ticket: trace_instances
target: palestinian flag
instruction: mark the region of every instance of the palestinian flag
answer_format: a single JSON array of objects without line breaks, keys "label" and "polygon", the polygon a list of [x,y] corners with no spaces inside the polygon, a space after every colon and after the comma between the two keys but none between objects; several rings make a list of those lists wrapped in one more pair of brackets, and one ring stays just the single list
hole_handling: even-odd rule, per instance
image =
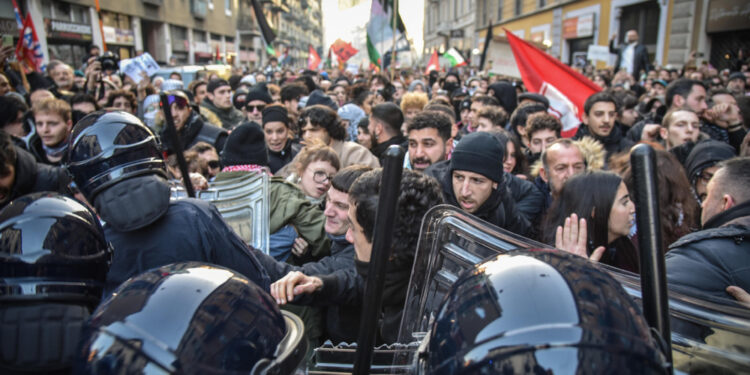
[{"label": "palestinian flag", "polygon": [[453,47],[452,46],[449,50],[444,53],[442,57],[447,59],[451,62],[451,67],[458,67],[467,65],[467,64],[459,52]]}]

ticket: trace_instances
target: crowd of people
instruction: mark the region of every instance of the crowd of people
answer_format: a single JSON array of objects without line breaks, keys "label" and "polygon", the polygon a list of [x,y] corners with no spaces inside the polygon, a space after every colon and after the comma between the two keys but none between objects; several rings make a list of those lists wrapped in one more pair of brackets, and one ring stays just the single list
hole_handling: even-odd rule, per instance
[{"label": "crowd of people", "polygon": [[[0,78],[0,207],[32,192],[50,191],[76,198],[95,211],[104,223],[104,234],[115,250],[105,287],[108,294],[129,277],[175,261],[203,261],[231,268],[249,278],[305,320],[308,339],[315,347],[325,339],[350,342],[356,339],[379,197],[382,158],[387,147],[397,145],[407,150],[379,326],[380,342],[395,342],[422,218],[430,208],[443,202],[506,230],[615,267],[639,273],[639,257],[629,153],[634,144],[647,143],[656,150],[662,243],[670,286],[702,298],[729,305],[750,302],[750,163],[750,71],[747,61],[739,61],[732,70],[721,70],[689,60],[680,68],[652,67],[630,31],[613,68],[581,70],[603,90],[587,98],[577,132],[570,138],[561,138],[562,125],[544,96],[526,91],[521,81],[468,68],[423,73],[420,69],[397,69],[394,73],[296,70],[279,66],[275,58],[262,70],[235,69],[227,79],[202,71],[189,83],[177,72],[166,78],[143,76],[137,84],[129,76],[105,69],[93,55],[78,70],[60,61],[51,61],[45,73],[23,73],[8,64]],[[171,188],[183,184],[174,139],[169,136],[163,115],[170,110],[194,188],[207,189],[211,183],[252,173],[269,173],[270,256],[245,245],[209,203],[191,199],[170,200]],[[169,108],[160,107],[159,93],[167,93]]]}]

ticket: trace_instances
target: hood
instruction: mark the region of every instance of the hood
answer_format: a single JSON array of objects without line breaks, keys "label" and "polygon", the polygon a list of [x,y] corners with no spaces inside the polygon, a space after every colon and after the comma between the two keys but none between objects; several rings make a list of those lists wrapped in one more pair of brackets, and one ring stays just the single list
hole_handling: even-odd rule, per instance
[{"label": "hood", "polygon": [[488,86],[488,93],[491,89],[494,93],[494,97],[499,101],[501,105],[508,114],[513,113],[517,106],[517,95],[515,87],[509,83],[505,82],[498,82]]},{"label": "hood", "polygon": [[685,168],[688,175],[688,179],[692,183],[697,176],[705,169],[714,165],[721,161],[729,159],[735,156],[735,149],[727,143],[711,139],[697,143],[690,152],[685,162]]},{"label": "hood", "polygon": [[[450,160],[446,160],[433,164],[425,170],[425,173],[436,178],[442,188],[444,197],[447,203],[460,208],[453,190]],[[493,213],[501,202],[502,197],[501,193],[505,188],[508,179],[505,175],[502,182],[498,183],[498,187],[494,190],[485,202],[472,214],[486,220],[490,218]]]}]

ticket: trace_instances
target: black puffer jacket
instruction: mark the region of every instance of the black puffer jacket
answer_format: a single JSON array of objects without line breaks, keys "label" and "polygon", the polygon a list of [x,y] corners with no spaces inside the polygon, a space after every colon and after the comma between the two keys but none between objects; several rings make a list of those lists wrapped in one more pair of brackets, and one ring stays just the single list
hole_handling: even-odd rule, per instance
[{"label": "black puffer jacket", "polygon": [[725,290],[727,286],[734,285],[750,291],[750,200],[718,214],[705,223],[703,230],[686,235],[671,245],[666,257],[667,275],[669,286],[676,286],[681,291],[703,298],[707,297],[732,300],[732,298]]},{"label": "black puffer jacket", "polygon": [[[473,215],[511,232],[526,236],[531,233],[531,223],[543,210],[544,198],[540,191],[530,182],[521,179],[505,172],[503,180],[479,209]],[[446,203],[460,207],[453,191],[450,160],[436,163],[426,169],[425,173],[437,179],[441,185]]]},{"label": "black puffer jacket", "polygon": [[15,180],[11,189],[9,199],[4,202],[0,203],[0,209],[15,198],[34,192],[51,191],[70,196],[72,197],[72,193],[68,187],[70,180],[67,174],[61,168],[39,163],[36,160],[33,155],[17,146],[12,146],[16,149]]},{"label": "black puffer jacket", "polygon": [[[206,122],[202,116],[198,113],[198,109],[194,108],[190,117],[183,128],[178,132],[183,148],[186,150],[201,141],[210,144],[215,147],[218,153],[222,151],[228,135],[227,131],[219,127]],[[174,146],[171,139],[165,134],[166,128],[164,128],[160,135],[164,149],[169,153],[174,153]]]}]

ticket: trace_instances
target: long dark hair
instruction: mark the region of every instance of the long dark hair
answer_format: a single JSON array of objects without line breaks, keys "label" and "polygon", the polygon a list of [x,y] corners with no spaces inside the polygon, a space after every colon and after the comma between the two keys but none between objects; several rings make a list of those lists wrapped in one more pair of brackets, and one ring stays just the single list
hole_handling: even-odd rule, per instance
[{"label": "long dark hair", "polygon": [[574,213],[580,218],[586,219],[588,232],[588,250],[589,256],[596,247],[603,246],[608,249],[602,258],[601,262],[620,268],[635,272],[639,271],[637,253],[631,241],[625,237],[619,238],[612,243],[608,243],[608,222],[611,210],[615,200],[617,190],[622,180],[618,175],[610,172],[595,171],[582,174],[571,177],[564,185],[559,196],[553,203],[543,223],[543,242],[554,245],[557,226],[564,226],[565,219]]}]

